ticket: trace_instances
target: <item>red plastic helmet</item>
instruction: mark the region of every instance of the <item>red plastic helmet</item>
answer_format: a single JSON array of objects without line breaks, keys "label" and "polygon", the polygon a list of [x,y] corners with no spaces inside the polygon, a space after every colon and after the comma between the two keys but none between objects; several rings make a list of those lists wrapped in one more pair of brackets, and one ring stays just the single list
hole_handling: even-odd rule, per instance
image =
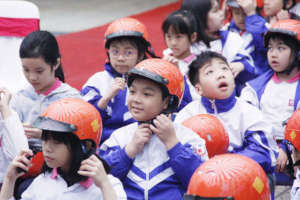
[{"label": "red plastic helmet", "polygon": [[146,44],[148,47],[150,44],[148,38],[148,33],[146,28],[145,25],[138,20],[133,18],[127,17],[123,18],[121,18],[114,21],[109,25],[105,33],[105,48],[108,48],[109,45],[109,41],[114,38],[126,36],[130,36],[137,37],[141,38]]},{"label": "red plastic helmet", "polygon": [[270,27],[265,35],[264,39],[264,43],[266,47],[267,46],[271,35],[275,33],[278,33],[285,34],[294,38],[299,42],[300,42],[300,20],[291,19],[287,19],[285,20],[281,20],[277,22]]},{"label": "red plastic helmet", "polygon": [[165,86],[168,92],[171,97],[170,99],[169,106],[166,112],[171,112],[176,109],[180,102],[182,98],[184,91],[184,78],[182,74],[179,70],[178,67],[169,62],[162,59],[154,58],[146,59],[137,64],[135,68],[131,69],[128,74],[128,86],[130,87],[134,79],[138,76],[144,77],[154,81],[155,82],[164,86]]},{"label": "red plastic helmet", "polygon": [[261,166],[253,160],[245,156],[237,154],[224,154],[222,155],[218,155],[203,163],[193,174],[190,181],[185,199],[196,199],[200,197],[204,199],[217,198],[240,200],[270,200],[270,191],[267,177]]},{"label": "red plastic helmet", "polygon": [[300,152],[300,109],[297,109],[291,116],[288,120],[287,124],[285,128],[285,139],[289,141],[297,150],[298,151]]},{"label": "red plastic helmet", "polygon": [[[47,107],[38,119],[32,125],[43,130],[55,131],[63,133],[64,132],[72,132],[77,135],[80,140],[88,140],[93,141],[96,148],[99,145],[102,131],[102,121],[99,113],[94,106],[83,100],[78,98],[65,98],[54,102]],[[38,152],[32,159],[32,166],[29,170],[23,177],[33,177],[39,174],[41,170],[44,160],[42,152]]]},{"label": "red plastic helmet", "polygon": [[216,155],[226,153],[229,145],[229,138],[222,124],[219,119],[212,115],[208,114],[200,114],[195,116],[194,116],[184,121],[182,124],[187,127],[191,129],[198,134],[201,138],[205,139],[206,143],[206,147],[208,154],[210,158]]}]

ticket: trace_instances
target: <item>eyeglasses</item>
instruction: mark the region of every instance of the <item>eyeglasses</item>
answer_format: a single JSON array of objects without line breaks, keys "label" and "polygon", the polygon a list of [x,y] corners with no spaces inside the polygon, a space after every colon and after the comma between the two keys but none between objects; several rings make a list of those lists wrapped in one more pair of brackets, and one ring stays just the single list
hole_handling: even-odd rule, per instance
[{"label": "eyeglasses", "polygon": [[119,57],[121,55],[125,57],[126,58],[132,58],[137,55],[138,52],[136,51],[138,50],[130,49],[122,51],[117,49],[109,49],[109,55],[113,57]]}]

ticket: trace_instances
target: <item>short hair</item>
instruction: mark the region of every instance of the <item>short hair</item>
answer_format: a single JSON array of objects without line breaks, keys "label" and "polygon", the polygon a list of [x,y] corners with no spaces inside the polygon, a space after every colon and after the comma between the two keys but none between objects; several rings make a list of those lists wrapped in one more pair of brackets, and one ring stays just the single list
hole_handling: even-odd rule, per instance
[{"label": "short hair", "polygon": [[222,55],[216,52],[212,51],[205,51],[196,57],[196,58],[190,65],[189,67],[188,76],[191,83],[195,86],[199,81],[199,70],[207,63],[212,61],[212,59],[217,58],[223,61],[228,65],[228,63],[225,57]]}]

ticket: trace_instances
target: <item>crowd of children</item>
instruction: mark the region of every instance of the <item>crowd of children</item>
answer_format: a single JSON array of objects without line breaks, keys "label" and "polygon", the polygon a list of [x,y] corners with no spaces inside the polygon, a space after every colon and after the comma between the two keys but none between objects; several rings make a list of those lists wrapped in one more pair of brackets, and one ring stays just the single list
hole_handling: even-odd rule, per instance
[{"label": "crowd of children", "polygon": [[[89,78],[79,91],[65,83],[58,43],[54,36],[48,31],[35,31],[26,36],[20,46],[20,56],[24,74],[30,85],[13,95],[4,87],[0,87],[0,185],[0,200],[17,199],[166,199],[178,200],[207,199],[275,199],[275,184],[294,184],[290,197],[295,200],[299,195],[300,175],[299,164],[300,124],[297,120],[297,109],[300,105],[300,23],[299,2],[295,0],[239,0],[182,0],[180,9],[169,14],[161,24],[166,47],[160,58],[154,54],[146,26],[135,18],[125,17],[114,21],[108,26],[104,36],[107,59],[103,71],[97,72]],[[228,136],[229,143],[226,155],[217,155],[209,158],[204,139],[191,129],[181,125],[184,121],[199,114],[211,115],[219,120]],[[35,152],[30,149],[29,141],[40,141],[42,148],[42,160],[35,159]],[[29,173],[31,167],[41,165],[40,174],[28,180],[23,176]],[[241,184],[248,184],[248,187],[239,188]]]}]

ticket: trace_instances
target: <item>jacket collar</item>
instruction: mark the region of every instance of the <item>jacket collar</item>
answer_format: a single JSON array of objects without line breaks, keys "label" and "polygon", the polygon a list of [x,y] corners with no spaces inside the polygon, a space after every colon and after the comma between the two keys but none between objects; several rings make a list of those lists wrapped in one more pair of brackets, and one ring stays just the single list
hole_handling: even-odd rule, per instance
[{"label": "jacket collar", "polygon": [[111,65],[109,62],[104,64],[106,65],[104,66],[106,71],[113,77],[115,78],[116,77],[122,77],[122,74],[118,73]]},{"label": "jacket collar", "polygon": [[202,103],[207,111],[207,112],[212,114],[217,113],[227,112],[228,111],[233,108],[236,102],[235,93],[235,91],[234,91],[231,96],[225,99],[216,99],[212,100],[205,97],[202,97],[201,99]]}]

